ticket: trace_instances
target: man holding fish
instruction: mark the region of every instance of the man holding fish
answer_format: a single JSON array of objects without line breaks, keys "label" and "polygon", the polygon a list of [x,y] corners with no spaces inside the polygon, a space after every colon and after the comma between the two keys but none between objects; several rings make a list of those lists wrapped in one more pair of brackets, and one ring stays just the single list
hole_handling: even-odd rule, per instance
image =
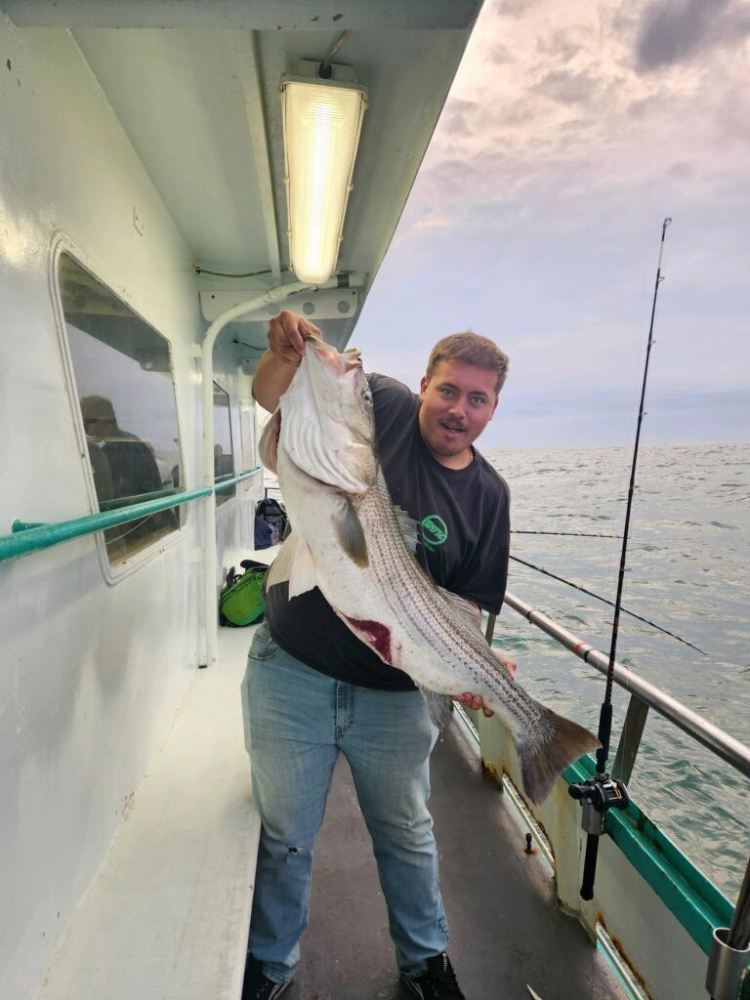
[{"label": "man holding fish", "polygon": [[403,986],[421,1000],[464,1000],[446,953],[447,925],[438,883],[437,856],[429,810],[429,756],[453,698],[500,715],[515,736],[528,797],[540,802],[562,768],[597,744],[591,734],[532,700],[513,679],[516,664],[488,648],[479,628],[481,608],[497,614],[504,596],[509,546],[509,495],[507,485],[472,445],[494,414],[509,361],[492,341],[469,332],[446,337],[434,347],[417,397],[401,384],[381,375],[364,376],[358,351],[337,352],[309,322],[289,311],[271,320],[268,346],[253,383],[254,398],[273,414],[260,443],[263,463],[277,472],[293,530],[267,574],[267,622],[255,634],[242,687],[254,790],[262,827],[243,1000],[274,1000],[289,986],[299,959],[299,939],[307,923],[313,850],[338,753],[346,755],[376,857]]}]

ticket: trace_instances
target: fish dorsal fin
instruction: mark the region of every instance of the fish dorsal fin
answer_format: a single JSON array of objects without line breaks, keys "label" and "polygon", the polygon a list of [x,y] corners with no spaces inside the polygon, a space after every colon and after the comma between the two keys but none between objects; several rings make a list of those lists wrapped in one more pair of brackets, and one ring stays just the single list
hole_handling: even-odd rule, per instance
[{"label": "fish dorsal fin", "polygon": [[317,575],[309,547],[292,532],[283,543],[266,577],[266,589],[277,584],[288,582],[289,590],[288,596],[290,600],[318,586]]},{"label": "fish dorsal fin", "polygon": [[473,602],[441,587],[437,587],[441,594],[470,625],[481,632],[482,626],[482,613],[480,608]]},{"label": "fish dorsal fin", "polygon": [[393,509],[398,523],[401,534],[404,540],[412,553],[416,552],[418,541],[418,522],[400,507],[395,505]]},{"label": "fish dorsal fin", "polygon": [[259,452],[262,464],[276,475],[277,473],[277,467],[278,447],[280,435],[281,423],[281,413],[278,408],[268,421],[262,434],[259,444]]},{"label": "fish dorsal fin", "polygon": [[338,508],[332,519],[337,538],[343,549],[356,565],[362,568],[369,566],[369,558],[364,530],[358,515],[350,499],[346,497],[342,497]]}]

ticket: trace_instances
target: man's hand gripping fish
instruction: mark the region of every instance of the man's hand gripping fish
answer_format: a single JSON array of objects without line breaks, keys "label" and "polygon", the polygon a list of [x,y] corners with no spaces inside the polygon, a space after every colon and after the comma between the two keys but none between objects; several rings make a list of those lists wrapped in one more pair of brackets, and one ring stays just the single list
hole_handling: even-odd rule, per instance
[{"label": "man's hand gripping fish", "polygon": [[519,754],[525,792],[534,803],[544,800],[561,770],[599,744],[591,732],[543,707],[514,682],[490,650],[480,630],[475,607],[436,585],[415,559],[416,525],[393,506],[377,457],[373,401],[357,350],[340,353],[320,340],[310,338],[295,376],[264,432],[260,445],[262,462],[278,476],[293,528],[268,574],[267,587],[289,580],[289,599],[318,586],[335,612],[360,639],[369,644],[385,663],[405,671],[424,692],[433,720],[439,725],[449,719],[450,699],[471,690],[510,727]]}]

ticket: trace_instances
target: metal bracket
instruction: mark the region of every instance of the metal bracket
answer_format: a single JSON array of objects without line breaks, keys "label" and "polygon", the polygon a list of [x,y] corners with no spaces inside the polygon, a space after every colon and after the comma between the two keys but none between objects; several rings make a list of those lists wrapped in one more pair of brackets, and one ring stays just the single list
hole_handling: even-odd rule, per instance
[{"label": "metal bracket", "polygon": [[706,981],[706,987],[712,1000],[739,1000],[743,992],[743,984],[747,986],[750,982],[750,944],[741,951],[731,947],[727,942],[730,928],[715,928],[713,935],[713,949],[710,956]]},{"label": "metal bracket", "polygon": [[626,783],[630,780],[650,707],[634,693],[630,699],[612,770],[613,778]]}]

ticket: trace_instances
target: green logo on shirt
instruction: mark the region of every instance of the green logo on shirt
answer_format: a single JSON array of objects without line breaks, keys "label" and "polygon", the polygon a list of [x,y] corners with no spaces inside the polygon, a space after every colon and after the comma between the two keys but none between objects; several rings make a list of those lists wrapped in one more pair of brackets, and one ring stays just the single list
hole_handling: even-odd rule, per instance
[{"label": "green logo on shirt", "polygon": [[421,521],[421,539],[425,548],[432,550],[445,543],[448,537],[448,529],[443,519],[438,515],[429,515]]}]

